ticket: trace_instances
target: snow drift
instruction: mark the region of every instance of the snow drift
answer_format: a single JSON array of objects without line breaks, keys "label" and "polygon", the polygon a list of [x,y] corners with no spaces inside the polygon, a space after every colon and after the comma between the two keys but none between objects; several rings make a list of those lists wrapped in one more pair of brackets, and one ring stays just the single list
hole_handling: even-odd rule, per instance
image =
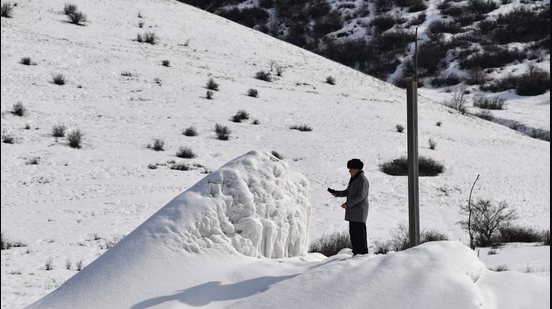
[{"label": "snow drift", "polygon": [[477,257],[475,252],[457,240],[426,243],[402,252],[376,256],[363,256],[344,259],[342,255],[329,259],[311,270],[272,287],[267,291],[231,305],[227,309],[302,308],[318,308],[333,309],[356,308],[374,308],[378,309],[391,308],[429,309],[510,308],[550,308],[550,281],[539,277],[515,272],[495,272],[488,270]]},{"label": "snow drift", "polygon": [[[188,282],[206,279],[209,275],[194,276],[194,269],[211,262],[209,257],[222,257],[230,255],[277,258],[303,255],[307,254],[310,213],[311,209],[310,202],[309,183],[303,175],[290,172],[288,164],[270,154],[252,151],[230,162],[175,198],[111,249],[52,293],[36,303],[30,308],[85,308],[87,303],[96,308],[126,307],[135,299],[122,296],[118,297],[120,288],[132,288],[141,296],[159,292],[159,288],[175,285],[177,290],[186,284],[185,277],[191,277]],[[224,265],[222,261],[212,265],[214,270],[216,264]]]}]

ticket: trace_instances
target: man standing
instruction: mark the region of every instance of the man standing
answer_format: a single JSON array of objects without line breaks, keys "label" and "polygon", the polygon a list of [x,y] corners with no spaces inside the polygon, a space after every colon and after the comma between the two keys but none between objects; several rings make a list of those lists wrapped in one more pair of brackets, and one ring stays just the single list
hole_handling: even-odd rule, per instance
[{"label": "man standing", "polygon": [[345,220],[349,221],[349,232],[350,238],[353,248],[353,255],[368,253],[366,223],[369,207],[368,199],[369,187],[369,183],[363,171],[363,162],[358,159],[353,159],[347,162],[347,167],[351,176],[348,186],[344,191],[337,191],[330,188],[328,190],[334,197],[347,197],[346,202],[340,206],[345,209]]}]

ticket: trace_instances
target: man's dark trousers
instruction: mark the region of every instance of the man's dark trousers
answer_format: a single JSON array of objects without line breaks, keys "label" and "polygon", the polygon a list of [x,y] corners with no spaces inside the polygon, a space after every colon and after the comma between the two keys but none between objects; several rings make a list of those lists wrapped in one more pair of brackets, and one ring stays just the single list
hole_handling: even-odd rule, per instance
[{"label": "man's dark trousers", "polygon": [[353,255],[360,254],[368,254],[366,224],[363,222],[357,222],[349,221],[349,229],[350,239],[352,244],[353,250]]}]

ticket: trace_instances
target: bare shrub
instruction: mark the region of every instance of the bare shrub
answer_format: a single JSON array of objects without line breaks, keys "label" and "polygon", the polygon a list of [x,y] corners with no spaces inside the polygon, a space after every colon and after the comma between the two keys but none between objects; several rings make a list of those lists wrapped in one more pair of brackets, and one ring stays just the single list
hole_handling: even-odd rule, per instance
[{"label": "bare shrub", "polygon": [[255,27],[255,25],[265,25],[269,17],[269,15],[266,10],[256,7],[249,8],[235,8],[218,10],[216,13],[223,17],[251,28]]},{"label": "bare shrub", "polygon": [[444,241],[449,240],[448,236],[445,234],[441,232],[434,230],[423,230],[420,236],[420,243],[422,243],[434,241]]},{"label": "bare shrub", "polygon": [[10,112],[14,115],[21,117],[25,115],[27,111],[27,110],[21,101],[19,101],[12,106],[12,111]]},{"label": "bare shrub", "polygon": [[249,89],[247,93],[248,96],[256,98],[258,97],[258,91],[255,89]]},{"label": "bare shrub", "polygon": [[26,245],[25,243],[18,241],[15,242],[11,241],[6,237],[5,238],[3,231],[1,234],[0,232],[1,244],[1,250],[5,250],[9,249],[13,247],[25,247]]},{"label": "bare shrub", "polygon": [[433,78],[430,83],[434,87],[441,87],[457,85],[457,84],[461,83],[461,80],[459,76],[453,73],[450,73],[445,76],[441,76]]},{"label": "bare shrub", "polygon": [[40,158],[38,157],[32,157],[28,159],[27,159],[25,163],[27,165],[38,165],[39,163]]},{"label": "bare shrub", "polygon": [[517,216],[514,209],[509,209],[507,202],[501,202],[497,204],[493,203],[489,200],[480,199],[477,203],[460,206],[460,213],[466,215],[470,215],[469,219],[458,222],[462,228],[474,236],[476,246],[485,247],[490,246],[500,227],[508,224],[512,221],[517,218]]},{"label": "bare shrub", "polygon": [[206,85],[206,88],[210,90],[217,91],[219,90],[219,84],[215,82],[213,78],[210,78]]},{"label": "bare shrub", "polygon": [[[550,131],[541,129],[533,128],[534,129],[530,130],[529,137],[530,135],[533,139],[534,138],[550,142]],[[525,134],[527,134],[526,131]]]},{"label": "bare shrub", "polygon": [[64,85],[66,83],[66,79],[64,75],[60,73],[59,74],[55,74],[52,78],[52,82],[57,85]]},{"label": "bare shrub", "polygon": [[64,8],[64,13],[65,15],[69,15],[74,13],[77,12],[77,6],[75,4],[65,3]]},{"label": "bare shrub", "polygon": [[390,230],[391,239],[388,243],[391,250],[396,252],[405,250],[409,248],[410,244],[409,231],[407,226],[402,221],[394,228]]},{"label": "bare shrub", "polygon": [[148,169],[157,169],[157,165],[155,164],[148,164]]},{"label": "bare shrub", "polygon": [[481,85],[488,81],[487,80],[487,79],[485,71],[480,67],[474,67],[469,70],[468,75],[465,81],[469,85]]},{"label": "bare shrub", "polygon": [[488,251],[487,254],[490,255],[494,255],[498,254],[498,251],[496,249],[492,249]]},{"label": "bare shrub", "polygon": [[271,154],[277,158],[281,160],[285,159],[284,158],[284,156],[279,153],[275,151],[271,151]]},{"label": "bare shrub", "polygon": [[87,21],[87,16],[83,13],[79,11],[67,15],[67,17],[69,22],[76,25],[80,25],[83,26]]},{"label": "bare shrub", "polygon": [[509,74],[503,78],[499,78],[491,80],[487,83],[482,84],[479,88],[483,91],[498,92],[504,91],[516,88],[521,76],[516,76]]},{"label": "bare shrub", "polygon": [[441,127],[442,126],[442,122],[441,121],[437,121],[436,124],[436,126]]},{"label": "bare shrub", "polygon": [[490,97],[479,95],[473,97],[473,103],[474,107],[478,107],[478,108],[494,110],[501,110],[505,109],[505,99],[496,96],[494,97]]},{"label": "bare shrub", "polygon": [[191,169],[189,165],[182,163],[176,163],[170,166],[171,171],[172,170],[187,171]]},{"label": "bare shrub", "polygon": [[160,139],[153,139],[153,143],[150,147],[155,151],[164,151],[164,148],[165,144],[164,140]]},{"label": "bare shrub", "polygon": [[336,81],[334,77],[330,76],[329,75],[326,79],[326,83],[330,84],[331,85],[335,85]]},{"label": "bare shrub", "polygon": [[65,266],[67,270],[70,270],[72,266],[72,263],[68,258],[65,263]]},{"label": "bare shrub", "polygon": [[322,254],[327,257],[335,255],[340,251],[345,248],[353,248],[350,240],[349,233],[344,231],[342,232],[337,232],[328,235],[324,235],[309,245],[309,252],[317,252]]},{"label": "bare shrub", "polygon": [[417,16],[410,20],[410,25],[412,25],[414,26],[423,24],[426,20],[427,16],[425,12],[423,12],[417,15]]},{"label": "bare shrub", "polygon": [[227,126],[219,125],[221,124],[216,124],[215,128],[215,132],[219,140],[228,140],[231,133],[231,131]]},{"label": "bare shrub", "polygon": [[520,61],[527,58],[527,54],[524,50],[504,48],[499,46],[491,45],[485,47],[484,51],[475,53],[459,61],[460,68],[468,70],[479,68],[497,68],[505,66],[505,65],[516,61]]},{"label": "bare shrub", "polygon": [[151,32],[146,32],[144,35],[144,42],[150,44],[154,45],[158,43],[159,39],[159,38],[155,33]]},{"label": "bare shrub", "polygon": [[446,102],[445,101],[445,105],[458,111],[463,115],[465,115],[468,111],[466,105],[466,88],[464,87],[459,87],[457,90],[452,93],[452,99]]},{"label": "bare shrub", "polygon": [[65,136],[66,126],[62,124],[57,124],[52,127],[52,136],[55,137],[63,137]]},{"label": "bare shrub", "polygon": [[508,271],[510,270],[508,266],[506,265],[499,265],[494,268],[490,270],[492,270],[496,272]]},{"label": "bare shrub", "polygon": [[473,114],[477,117],[488,121],[492,121],[494,118],[494,117],[489,110],[482,110],[475,114]]},{"label": "bare shrub", "polygon": [[83,136],[82,132],[78,129],[73,129],[73,130],[68,133],[67,132],[66,138],[70,147],[73,148],[79,149],[81,148],[81,144],[83,137]]},{"label": "bare shrub", "polygon": [[36,65],[36,63],[32,61],[30,57],[24,57],[20,59],[20,64],[26,65],[28,66],[32,65]]},{"label": "bare shrub", "polygon": [[277,76],[281,77],[283,75],[284,69],[282,66],[278,65],[277,64],[276,69]]},{"label": "bare shrub", "polygon": [[[419,176],[436,176],[444,172],[445,169],[443,164],[432,159],[424,156],[419,156],[418,161]],[[402,157],[397,159],[384,163],[380,165],[380,170],[386,174],[394,176],[408,176],[408,161],[407,157]]]},{"label": "bare shrub", "polygon": [[75,263],[76,269],[77,271],[81,271],[83,268],[83,262],[84,261],[80,260]]},{"label": "bare shrub", "polygon": [[414,3],[412,3],[408,10],[409,13],[419,12],[421,11],[425,11],[428,7],[423,0],[417,0],[419,1],[414,1]]},{"label": "bare shrub", "polygon": [[53,257],[49,257],[45,263],[45,268],[47,271],[52,270],[53,270],[53,261],[54,261]]},{"label": "bare shrub", "polygon": [[176,155],[177,157],[182,158],[189,159],[197,157],[197,156],[190,147],[180,147],[177,152]]},{"label": "bare shrub", "polygon": [[266,81],[267,82],[271,82],[272,80],[272,78],[270,72],[260,71],[256,73],[256,78],[260,80]]},{"label": "bare shrub", "polygon": [[503,14],[499,14],[496,20],[498,26],[492,33],[494,41],[495,40],[500,44],[505,44],[513,42],[519,42],[523,43],[533,41],[537,41],[545,38],[550,35],[550,17],[549,8],[541,11],[533,10],[526,6],[519,6],[511,10],[509,10]]},{"label": "bare shrub", "polygon": [[[316,39],[324,37],[327,34],[338,30],[343,27],[343,19],[340,14],[335,10],[333,10],[321,17],[316,19],[316,21],[312,28],[312,33],[311,31],[310,36]],[[295,33],[299,34],[300,30]]]},{"label": "bare shrub", "polygon": [[441,20],[436,20],[432,22],[431,22],[428,28],[428,31],[432,33],[446,33],[455,34],[459,33],[464,32],[464,31],[460,25],[460,24],[451,21]]},{"label": "bare shrub", "polygon": [[491,12],[497,9],[499,5],[495,2],[491,0],[468,0],[468,3],[467,8],[473,13],[477,15],[483,15]]},{"label": "bare shrub", "polygon": [[99,246],[101,249],[105,249],[108,250],[115,246],[120,240],[124,238],[124,234],[123,236],[116,234],[109,238],[104,238],[104,244]]},{"label": "bare shrub", "polygon": [[170,60],[162,60],[162,65],[166,67],[170,67]]},{"label": "bare shrub", "polygon": [[380,33],[382,33],[390,29],[395,25],[404,23],[405,20],[401,17],[394,15],[390,13],[385,13],[387,14],[378,15],[370,22],[370,26],[372,26],[375,32]]},{"label": "bare shrub", "polygon": [[[432,76],[430,77],[437,76],[442,69],[446,67],[446,62],[442,60],[448,55],[449,48],[443,34],[427,34],[431,39],[419,46],[418,57],[419,77]],[[414,63],[409,62],[407,68],[409,69],[406,73],[413,73],[414,69]]]},{"label": "bare shrub", "polygon": [[[396,227],[390,230],[391,239],[383,245],[379,243],[378,250],[382,253],[392,251],[396,252],[405,250],[410,248],[410,239],[409,230],[407,226],[404,222],[400,222]],[[441,241],[448,240],[448,236],[438,231],[432,230],[423,230],[420,234],[420,244],[428,242],[437,241]]]},{"label": "bare shrub", "polygon": [[386,254],[392,251],[389,242],[385,242],[375,241],[374,244],[374,251],[373,253],[377,255],[378,254]]},{"label": "bare shrub", "polygon": [[0,235],[1,243],[0,241],[1,250],[9,249],[8,245],[8,241],[9,240],[5,239],[3,232]]},{"label": "bare shrub", "polygon": [[403,125],[399,124],[398,123],[395,127],[396,131],[400,133],[402,133],[404,130],[405,129]]},{"label": "bare shrub", "polygon": [[2,143],[10,144],[14,144],[15,142],[15,140],[13,136],[8,134],[4,134],[6,135],[2,135],[1,138]]},{"label": "bare shrub", "polygon": [[376,0],[374,3],[375,10],[378,15],[389,11],[393,8],[394,4],[394,1],[390,0]]},{"label": "bare shrub", "polygon": [[516,86],[516,94],[523,96],[531,96],[543,94],[548,90],[550,90],[550,74],[542,69],[531,65],[527,73],[521,75]]},{"label": "bare shrub", "polygon": [[431,150],[435,150],[436,148],[437,143],[431,138],[429,138],[428,141],[428,145]]},{"label": "bare shrub", "polygon": [[121,71],[121,76],[128,77],[132,77],[135,75],[131,72],[127,71],[123,71],[122,73]]},{"label": "bare shrub", "polygon": [[137,34],[136,41],[140,42],[141,43],[146,43],[154,45],[158,43],[159,39],[157,35],[154,32],[148,31],[142,34]]},{"label": "bare shrub", "polygon": [[1,17],[12,18],[13,16],[13,8],[14,8],[13,4],[8,2],[9,3],[3,3],[1,4],[0,13]]},{"label": "bare shrub", "polygon": [[542,231],[533,228],[514,225],[506,225],[499,227],[499,234],[494,241],[502,243],[519,242],[526,243],[530,243],[539,242],[543,241],[543,235]]},{"label": "bare shrub", "polygon": [[196,136],[198,135],[196,127],[192,126],[190,126],[183,131],[183,135],[191,137]]},{"label": "bare shrub", "polygon": [[232,121],[235,122],[239,123],[243,121],[244,120],[248,120],[249,118],[249,114],[244,110],[240,110],[232,117]]},{"label": "bare shrub", "polygon": [[214,93],[213,91],[209,90],[206,93],[206,99],[211,100],[213,99]]},{"label": "bare shrub", "polygon": [[258,119],[254,119],[252,122],[253,125],[259,125],[260,123],[260,121]]},{"label": "bare shrub", "polygon": [[307,125],[293,125],[289,128],[293,130],[298,130],[302,132],[306,132],[314,130],[311,127]]}]

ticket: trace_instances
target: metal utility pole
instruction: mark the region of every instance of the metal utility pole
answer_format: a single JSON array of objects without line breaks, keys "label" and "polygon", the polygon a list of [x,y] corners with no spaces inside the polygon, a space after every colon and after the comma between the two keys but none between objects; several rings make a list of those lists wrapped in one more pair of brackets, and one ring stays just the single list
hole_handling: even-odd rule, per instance
[{"label": "metal utility pole", "polygon": [[420,239],[419,208],[419,192],[418,177],[419,173],[418,158],[418,121],[417,86],[418,53],[417,42],[418,39],[417,34],[418,28],[416,28],[415,39],[414,64],[414,76],[412,81],[407,85],[407,127],[408,149],[408,193],[409,215],[409,229],[410,247],[418,246]]}]

